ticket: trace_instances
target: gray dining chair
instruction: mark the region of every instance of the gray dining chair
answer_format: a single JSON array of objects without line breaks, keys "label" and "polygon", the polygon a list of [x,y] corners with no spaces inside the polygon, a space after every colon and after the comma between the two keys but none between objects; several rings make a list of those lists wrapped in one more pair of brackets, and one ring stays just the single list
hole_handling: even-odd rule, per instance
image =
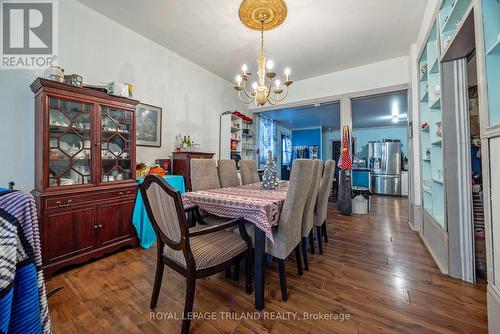
[{"label": "gray dining chair", "polygon": [[[215,159],[191,159],[191,182],[193,191],[201,191],[221,188]],[[222,222],[230,220],[230,218],[224,218],[209,214],[203,210],[196,208],[193,211],[195,221],[203,225],[216,225]]]},{"label": "gray dining chair", "polygon": [[191,164],[191,182],[193,191],[200,191],[221,188],[221,187],[217,170],[216,161],[213,159],[191,159],[190,166]]},{"label": "gray dining chair", "polygon": [[[328,201],[332,186],[333,179],[335,167],[335,160],[327,160],[325,163],[323,174],[320,185],[315,212],[314,223],[315,228],[316,226],[319,253],[323,255],[322,240],[322,236],[324,236],[325,242],[328,242],[327,234],[326,223],[328,208]],[[312,250],[314,253],[314,244],[312,244]]]},{"label": "gray dining chair", "polygon": [[[281,211],[278,228],[273,230],[273,235],[274,243],[266,239],[266,252],[278,260],[280,284],[282,299],[285,302],[288,298],[286,279],[285,261],[294,250],[298,273],[301,277],[303,274],[300,246],[301,239],[302,217],[312,180],[313,165],[312,160],[306,159],[296,159],[293,164],[285,200]],[[247,225],[247,231],[253,240],[253,226]]]},{"label": "gray dining chair", "polygon": [[312,161],[313,165],[312,178],[312,182],[307,198],[302,219],[302,238],[301,243],[302,247],[302,251],[304,262],[304,266],[305,270],[309,270],[308,256],[307,255],[308,237],[311,242],[311,249],[314,245],[313,236],[312,229],[313,231],[314,221],[315,208],[317,201],[319,188],[323,170],[323,161],[317,159]]},{"label": "gray dining chair", "polygon": [[[174,189],[161,177],[154,175],[148,175],[140,186],[141,193],[148,216],[151,222],[157,238],[157,255],[156,272],[150,305],[150,309],[155,309],[159,295],[165,266],[168,266],[186,278],[186,293],[184,309],[184,314],[188,315],[192,312],[195,293],[196,280],[225,270],[241,259],[245,259],[246,279],[246,291],[249,295],[252,289],[251,282],[251,241],[246,233],[243,221],[239,219],[233,219],[217,226],[188,228],[180,194]],[[190,317],[185,317],[182,322],[182,328],[181,333],[185,334],[189,333]],[[239,226],[240,236],[223,229],[235,226]]]},{"label": "gray dining chair", "polygon": [[258,175],[257,166],[257,162],[254,160],[240,160],[239,164],[240,166],[240,171],[242,183],[243,185],[260,182],[259,173]]},{"label": "gray dining chair", "polygon": [[231,159],[222,159],[218,161],[218,173],[220,185],[223,188],[240,186],[240,181],[237,174],[236,161]]}]

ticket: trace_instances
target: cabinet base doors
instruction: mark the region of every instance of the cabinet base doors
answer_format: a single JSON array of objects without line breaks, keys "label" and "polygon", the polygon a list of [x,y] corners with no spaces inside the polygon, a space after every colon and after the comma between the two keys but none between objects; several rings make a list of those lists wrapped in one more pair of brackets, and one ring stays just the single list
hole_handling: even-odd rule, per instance
[{"label": "cabinet base doors", "polygon": [[134,206],[134,201],[132,201],[113,203],[99,205],[97,209],[97,216],[96,223],[98,226],[98,243],[101,247],[118,241],[121,239],[131,237],[135,235],[135,230],[131,222]]},{"label": "cabinet base doors", "polygon": [[94,248],[96,239],[96,231],[94,227],[95,215],[96,211],[94,207],[87,207],[87,208],[50,211],[45,213],[43,233],[44,244],[48,246],[43,247],[43,254],[44,264],[56,261],[85,252]]}]

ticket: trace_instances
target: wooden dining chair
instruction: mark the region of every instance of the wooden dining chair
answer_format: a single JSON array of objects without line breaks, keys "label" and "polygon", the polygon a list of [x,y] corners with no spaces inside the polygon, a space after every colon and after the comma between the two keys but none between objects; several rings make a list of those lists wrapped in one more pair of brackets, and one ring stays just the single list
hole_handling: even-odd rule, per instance
[{"label": "wooden dining chair", "polygon": [[[319,253],[323,255],[322,239],[322,235],[327,243],[328,241],[326,223],[328,208],[328,201],[329,197],[332,187],[332,182],[334,174],[335,166],[335,160],[327,160],[325,163],[323,174],[320,185],[317,202],[315,210],[314,221],[314,226],[316,227],[316,231],[318,243]],[[314,244],[312,244],[312,252],[314,252]],[[314,242],[312,237],[310,240]]]},{"label": "wooden dining chair", "polygon": [[[308,238],[310,239],[314,237],[312,232],[314,224],[314,216],[315,208],[318,196],[318,191],[320,184],[323,168],[323,161],[317,159],[313,161],[312,182],[307,198],[302,219],[302,240],[301,238],[302,251],[304,262],[304,269],[309,271],[309,265],[307,252],[308,242]],[[314,247],[314,241],[311,241],[311,248]]]},{"label": "wooden dining chair", "polygon": [[[285,200],[281,212],[278,227],[273,230],[273,235],[274,243],[266,239],[266,252],[278,260],[281,293],[283,302],[287,300],[288,296],[286,280],[285,261],[292,252],[295,252],[296,263],[299,276],[303,275],[300,247],[302,222],[302,216],[309,191],[312,181],[312,175],[313,165],[312,160],[306,159],[298,159],[293,162],[292,169]],[[247,228],[248,233],[253,236],[253,228]]]},{"label": "wooden dining chair", "polygon": [[221,187],[217,170],[216,161],[213,159],[191,159],[190,165],[191,171],[190,170],[191,178],[192,191],[198,191],[214,189],[221,188]]},{"label": "wooden dining chair", "polygon": [[[243,219],[234,219],[215,226],[188,228],[180,194],[171,187],[164,179],[154,175],[148,175],[140,186],[141,194],[143,198],[147,213],[157,237],[157,256],[156,273],[150,306],[151,310],[156,307],[163,277],[164,266],[168,266],[186,278],[187,282],[182,333],[188,334],[190,325],[190,316],[193,306],[196,279],[202,278],[225,270],[237,261],[244,258],[246,274],[246,292],[251,294],[251,241],[245,230]],[[225,230],[223,229],[238,225],[240,230],[240,235]]]},{"label": "wooden dining chair", "polygon": [[218,173],[220,185],[223,188],[240,186],[240,181],[237,174],[236,161],[231,159],[219,159],[218,162]]},{"label": "wooden dining chair", "polygon": [[260,182],[260,178],[257,169],[257,162],[254,160],[240,160],[239,165],[240,165],[240,169],[241,179],[243,185]]}]

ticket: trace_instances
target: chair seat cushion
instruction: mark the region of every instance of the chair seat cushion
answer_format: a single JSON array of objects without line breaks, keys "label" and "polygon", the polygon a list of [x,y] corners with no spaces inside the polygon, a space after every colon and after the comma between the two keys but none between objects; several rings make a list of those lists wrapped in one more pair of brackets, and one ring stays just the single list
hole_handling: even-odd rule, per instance
[{"label": "chair seat cushion", "polygon": [[[196,269],[202,269],[216,266],[231,259],[247,250],[247,244],[240,236],[228,231],[223,230],[190,238],[190,245],[196,265]],[[180,265],[186,268],[186,263],[183,252],[172,249],[165,245],[163,254]],[[199,225],[193,228],[199,230],[202,226]]]}]

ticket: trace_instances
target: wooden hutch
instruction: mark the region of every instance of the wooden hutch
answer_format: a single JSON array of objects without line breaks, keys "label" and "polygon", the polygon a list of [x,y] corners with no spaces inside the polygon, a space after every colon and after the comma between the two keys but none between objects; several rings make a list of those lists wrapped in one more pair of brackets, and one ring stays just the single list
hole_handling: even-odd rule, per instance
[{"label": "wooden hutch", "polygon": [[42,247],[43,268],[47,277],[51,276],[59,269],[65,266],[86,261],[129,245],[137,246],[136,232],[132,224],[132,217],[137,188],[135,180],[135,107],[138,101],[112,95],[93,89],[74,86],[54,81],[38,78],[30,86],[35,95],[35,188],[33,192],[37,203]]}]

